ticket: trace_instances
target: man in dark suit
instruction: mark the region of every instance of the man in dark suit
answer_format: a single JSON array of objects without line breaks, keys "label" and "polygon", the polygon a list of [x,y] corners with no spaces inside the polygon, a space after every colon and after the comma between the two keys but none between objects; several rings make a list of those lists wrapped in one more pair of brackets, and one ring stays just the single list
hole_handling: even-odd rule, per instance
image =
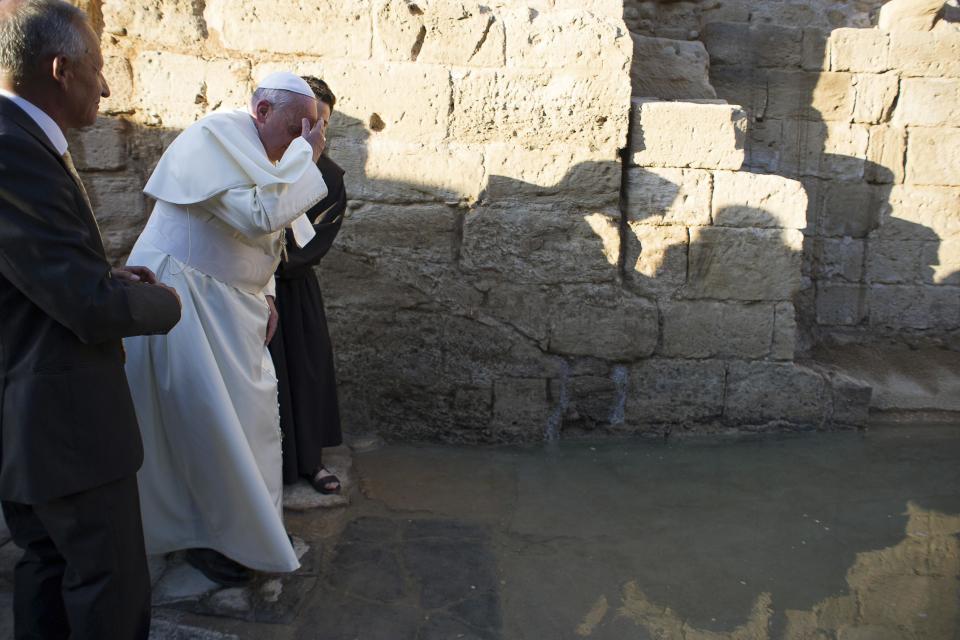
[{"label": "man in dark suit", "polygon": [[63,131],[94,123],[100,98],[109,96],[98,39],[83,12],[60,0],[1,0],[0,5],[0,393],[0,500],[13,540],[25,551],[15,570],[14,620],[17,639],[145,640],[149,634],[150,590],[135,473],[142,463],[142,446],[124,371],[121,337],[169,331],[180,317],[177,293],[156,283],[150,270],[134,267],[111,270],[89,201],[71,160]]}]

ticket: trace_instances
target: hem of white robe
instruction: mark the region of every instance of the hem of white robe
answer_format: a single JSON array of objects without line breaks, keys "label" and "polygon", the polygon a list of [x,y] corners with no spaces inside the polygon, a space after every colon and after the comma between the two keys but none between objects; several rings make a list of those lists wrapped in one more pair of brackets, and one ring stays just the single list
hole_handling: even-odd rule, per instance
[{"label": "hem of white robe", "polygon": [[[223,546],[219,546],[208,540],[201,541],[183,542],[173,545],[168,545],[163,547],[151,546],[146,547],[146,556],[161,555],[189,549],[200,548],[212,549],[245,566],[258,571],[274,573],[287,573],[295,571],[302,565],[296,559],[293,564],[263,563],[262,559],[247,557],[242,554],[230,553]],[[291,546],[291,553],[295,559],[296,554]]]}]

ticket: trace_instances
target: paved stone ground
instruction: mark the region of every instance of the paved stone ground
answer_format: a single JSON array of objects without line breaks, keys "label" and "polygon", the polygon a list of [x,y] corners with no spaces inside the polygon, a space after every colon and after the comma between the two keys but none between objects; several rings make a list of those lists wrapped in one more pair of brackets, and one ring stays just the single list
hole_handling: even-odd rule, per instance
[{"label": "paved stone ground", "polygon": [[[668,444],[633,441],[564,444],[545,448],[474,448],[391,446],[357,452],[355,474],[346,455],[339,459],[350,505],[287,511],[287,524],[302,555],[303,568],[289,576],[264,576],[247,589],[217,589],[174,556],[156,563],[154,640],[581,640],[775,640],[942,640],[960,636],[960,428],[911,426],[850,433],[731,440],[699,439]],[[18,553],[8,542],[0,552],[0,640],[11,638],[9,568]]]}]

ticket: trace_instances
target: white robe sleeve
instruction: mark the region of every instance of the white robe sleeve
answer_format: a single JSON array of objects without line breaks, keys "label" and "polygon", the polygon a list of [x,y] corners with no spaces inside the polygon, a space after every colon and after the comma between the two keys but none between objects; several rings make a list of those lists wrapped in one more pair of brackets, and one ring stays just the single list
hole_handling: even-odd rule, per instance
[{"label": "white robe sleeve", "polygon": [[[311,163],[297,182],[273,184],[263,187],[247,186],[226,190],[202,202],[199,206],[249,237],[253,238],[276,232],[292,224],[311,207],[327,195],[327,189],[317,165]],[[302,245],[311,238],[302,238],[302,225],[295,225],[296,241]],[[309,145],[304,139],[299,138],[290,145]]]},{"label": "white robe sleeve", "polygon": [[271,277],[268,281],[263,290],[263,295],[268,296],[276,297],[276,289],[275,278]]}]

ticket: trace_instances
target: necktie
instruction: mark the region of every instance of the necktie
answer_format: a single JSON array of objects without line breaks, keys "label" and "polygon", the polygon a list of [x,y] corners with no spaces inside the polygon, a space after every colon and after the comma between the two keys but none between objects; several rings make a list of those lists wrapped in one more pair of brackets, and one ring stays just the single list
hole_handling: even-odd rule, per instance
[{"label": "necktie", "polygon": [[[80,189],[84,199],[89,208],[92,216],[94,212],[94,210],[88,194],[76,168],[69,150],[62,155],[63,159],[69,172]],[[94,215],[93,218],[98,231],[100,231],[99,226]]]}]

